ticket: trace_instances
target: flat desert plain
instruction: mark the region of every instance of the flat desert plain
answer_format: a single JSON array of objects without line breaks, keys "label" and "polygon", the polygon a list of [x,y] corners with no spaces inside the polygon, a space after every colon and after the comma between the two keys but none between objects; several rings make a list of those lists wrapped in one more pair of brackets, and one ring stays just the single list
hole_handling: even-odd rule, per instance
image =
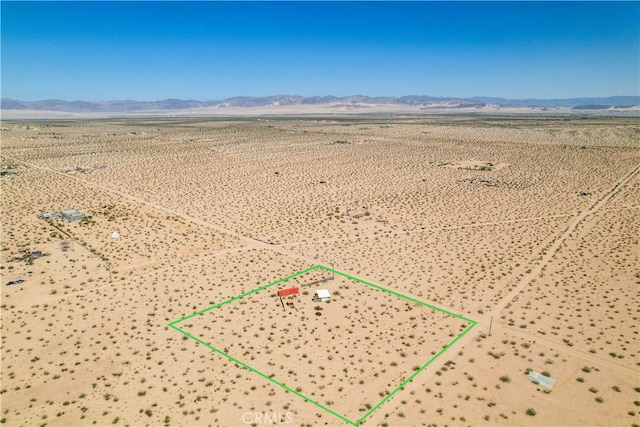
[{"label": "flat desert plain", "polygon": [[[489,426],[640,425],[640,259],[640,123],[637,118],[557,116],[457,116],[358,116],[2,121],[1,321],[1,423],[12,426],[169,425],[196,426],[290,425]],[[42,215],[73,209],[85,214],[84,220],[41,219]],[[331,292],[330,303],[311,300],[319,288]],[[298,294],[279,299],[277,290],[298,287]]]}]

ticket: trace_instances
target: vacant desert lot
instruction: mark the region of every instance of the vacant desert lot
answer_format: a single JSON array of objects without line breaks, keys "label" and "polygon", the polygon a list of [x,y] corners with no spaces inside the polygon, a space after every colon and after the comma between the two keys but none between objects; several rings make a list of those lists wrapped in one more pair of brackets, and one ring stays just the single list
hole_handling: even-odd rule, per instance
[{"label": "vacant desert lot", "polygon": [[[263,378],[169,327],[170,323],[320,263],[479,323],[362,421],[364,425],[640,425],[640,246],[640,124],[636,118],[584,118],[568,116],[299,117],[130,119],[2,122],[1,318],[2,322],[1,421],[7,425],[262,425],[271,423],[299,425],[346,425],[344,419]],[[273,287],[185,321],[183,328],[231,354],[355,421],[470,324],[356,284],[341,276],[300,292],[284,310]],[[40,214],[77,209],[91,218],[81,222],[39,219]],[[525,378],[529,368],[557,380],[550,390]],[[310,301],[316,287],[337,292],[330,304]]]}]

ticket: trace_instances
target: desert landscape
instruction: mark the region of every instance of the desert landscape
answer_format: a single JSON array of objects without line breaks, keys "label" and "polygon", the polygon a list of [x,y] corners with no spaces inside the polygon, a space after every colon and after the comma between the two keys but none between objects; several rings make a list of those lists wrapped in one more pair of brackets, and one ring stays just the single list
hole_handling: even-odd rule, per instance
[{"label": "desert landscape", "polygon": [[[160,425],[199,426],[285,425],[490,426],[640,425],[640,123],[636,117],[524,112],[495,114],[340,114],[184,117],[4,119],[1,124],[1,349],[1,423],[10,426]],[[301,288],[297,295],[280,300],[276,291],[292,286]],[[331,291],[330,303],[311,300],[318,288]],[[295,275],[319,264],[326,267]]]}]

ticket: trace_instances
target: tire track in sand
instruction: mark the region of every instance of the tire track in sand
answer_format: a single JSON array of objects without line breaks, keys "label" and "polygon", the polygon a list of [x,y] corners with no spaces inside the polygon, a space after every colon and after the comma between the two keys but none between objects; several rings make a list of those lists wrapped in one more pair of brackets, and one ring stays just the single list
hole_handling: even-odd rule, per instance
[{"label": "tire track in sand", "polygon": [[613,195],[614,195],[636,174],[640,171],[640,164],[633,169],[617,181],[612,188],[598,199],[593,202],[589,208],[578,213],[575,219],[570,223],[562,234],[552,242],[547,248],[543,249],[544,254],[540,262],[536,265],[532,267],[531,272],[522,279],[521,283],[508,294],[496,305],[491,314],[493,316],[499,315],[512,300],[526,287],[531,284],[534,279],[538,278],[542,271],[551,261],[555,256],[560,247],[572,234],[581,223],[589,216],[599,211]]}]

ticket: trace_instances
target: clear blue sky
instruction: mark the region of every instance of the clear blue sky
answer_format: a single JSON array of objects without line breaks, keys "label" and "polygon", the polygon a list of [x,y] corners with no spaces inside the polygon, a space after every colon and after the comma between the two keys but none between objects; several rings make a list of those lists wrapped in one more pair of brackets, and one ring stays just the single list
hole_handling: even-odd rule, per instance
[{"label": "clear blue sky", "polygon": [[512,98],[560,98],[640,94],[640,2],[156,2],[1,2],[1,97],[25,100],[59,99],[96,101],[121,99],[154,100],[169,98],[216,100],[234,96],[262,96],[279,94],[400,96],[411,94],[460,97],[493,96]]}]

